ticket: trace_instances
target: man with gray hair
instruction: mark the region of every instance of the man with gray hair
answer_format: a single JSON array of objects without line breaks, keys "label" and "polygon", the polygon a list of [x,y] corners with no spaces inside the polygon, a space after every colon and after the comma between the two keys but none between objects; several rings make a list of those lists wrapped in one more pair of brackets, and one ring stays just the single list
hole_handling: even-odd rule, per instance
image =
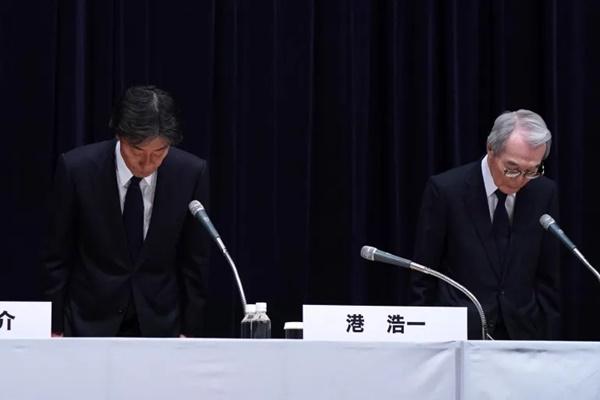
[{"label": "man with gray hair", "polygon": [[[556,184],[544,176],[544,161],[548,156],[551,144],[551,134],[542,118],[528,109],[502,113],[496,120],[487,140],[487,154],[480,160],[448,171],[430,178],[424,191],[417,230],[414,261],[434,268],[460,283],[473,293],[481,303],[487,318],[489,334],[496,339],[535,340],[560,339],[559,243],[538,225],[540,216],[546,213],[554,216],[558,215],[558,198]],[[415,273],[411,276],[413,283],[413,305],[457,306],[468,307],[469,339],[481,339],[481,329],[479,316],[474,306],[463,294],[446,284],[424,275]]]}]

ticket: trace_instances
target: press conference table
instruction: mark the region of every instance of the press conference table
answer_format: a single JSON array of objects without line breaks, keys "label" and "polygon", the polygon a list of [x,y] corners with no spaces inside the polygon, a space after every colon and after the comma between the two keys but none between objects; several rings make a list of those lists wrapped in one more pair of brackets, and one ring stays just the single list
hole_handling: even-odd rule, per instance
[{"label": "press conference table", "polygon": [[290,340],[164,339],[0,339],[0,399],[20,400],[61,399],[105,400],[110,399],[210,399],[279,399],[362,399],[590,399],[600,399],[600,342],[551,342],[463,341],[439,343],[330,342]]}]

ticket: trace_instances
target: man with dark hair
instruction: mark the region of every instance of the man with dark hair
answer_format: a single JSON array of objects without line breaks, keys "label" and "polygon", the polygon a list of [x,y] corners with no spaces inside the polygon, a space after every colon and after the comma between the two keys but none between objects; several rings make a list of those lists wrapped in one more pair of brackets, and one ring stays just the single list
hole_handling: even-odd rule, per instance
[{"label": "man with dark hair", "polygon": [[[543,162],[550,152],[551,134],[539,114],[526,110],[502,113],[496,120],[487,140],[487,154],[483,159],[431,177],[425,188],[417,231],[414,259],[418,262],[435,268],[463,285],[479,299],[487,317],[489,332],[495,339],[512,339],[523,340],[560,338],[559,255],[558,243],[537,223],[543,214],[557,215],[558,209],[557,189],[554,182],[543,176]],[[469,339],[481,339],[481,328],[479,316],[471,302],[461,293],[451,287],[428,276],[412,274],[414,292],[413,305],[463,306],[469,309]]]},{"label": "man with dark hair", "polygon": [[110,124],[115,134],[115,139],[84,146],[62,154],[58,159],[52,208],[43,261],[45,280],[44,293],[52,303],[52,328],[54,336],[134,336],[155,337],[200,336],[206,294],[207,238],[187,210],[190,201],[196,199],[204,203],[208,197],[208,175],[205,161],[172,146],[180,142],[182,137],[173,100],[169,94],[153,86],[130,87],[114,108]]}]

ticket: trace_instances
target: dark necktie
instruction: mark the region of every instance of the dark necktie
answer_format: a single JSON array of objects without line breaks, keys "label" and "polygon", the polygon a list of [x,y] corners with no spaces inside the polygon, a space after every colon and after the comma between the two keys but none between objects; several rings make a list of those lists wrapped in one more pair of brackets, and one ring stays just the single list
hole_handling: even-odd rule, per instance
[{"label": "dark necktie", "polygon": [[140,182],[141,178],[133,176],[130,180],[125,198],[123,212],[123,220],[126,232],[128,246],[132,263],[135,263],[139,254],[143,241],[143,232],[144,208],[142,194],[140,188]]},{"label": "dark necktie", "polygon": [[505,202],[507,195],[498,189],[495,193],[498,199],[497,205],[495,209],[493,218],[492,229],[501,263],[502,265],[504,262],[510,239],[510,225],[507,210],[506,212]]}]

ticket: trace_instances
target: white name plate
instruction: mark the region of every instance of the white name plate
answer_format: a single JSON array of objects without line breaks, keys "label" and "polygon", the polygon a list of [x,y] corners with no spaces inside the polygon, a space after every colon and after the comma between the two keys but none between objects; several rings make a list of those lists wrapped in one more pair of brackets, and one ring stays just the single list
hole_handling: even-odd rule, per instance
[{"label": "white name plate", "polygon": [[5,338],[9,338],[13,339],[20,338],[47,338],[51,337],[51,302],[0,302],[0,339]]},{"label": "white name plate", "polygon": [[467,340],[467,307],[415,307],[393,306],[348,306],[326,305],[303,305],[303,319],[304,327],[303,336],[305,340],[364,341],[404,341],[417,342]]}]

